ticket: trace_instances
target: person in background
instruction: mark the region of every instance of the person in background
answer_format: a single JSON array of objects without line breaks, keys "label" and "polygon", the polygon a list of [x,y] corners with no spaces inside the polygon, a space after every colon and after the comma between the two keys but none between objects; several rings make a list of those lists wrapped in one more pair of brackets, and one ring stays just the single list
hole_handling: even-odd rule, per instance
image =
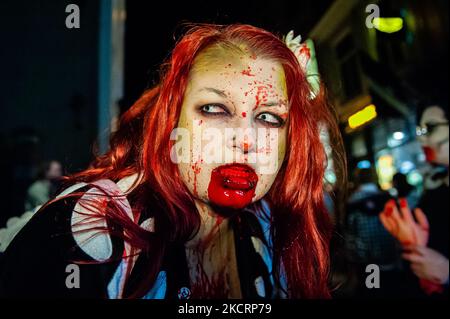
[{"label": "person in background", "polygon": [[62,165],[56,160],[43,162],[41,165],[37,175],[37,179],[28,189],[24,206],[25,212],[20,215],[10,217],[6,222],[5,227],[0,227],[0,267],[1,265],[4,252],[10,243],[21,229],[32,217],[40,208],[44,204],[54,197],[59,188],[62,177]]},{"label": "person in background", "polygon": [[[350,263],[355,268],[356,278],[353,278],[356,285],[353,289],[353,296],[364,297],[384,296],[393,291],[391,285],[396,286],[395,281],[387,278],[395,278],[400,266],[400,251],[396,242],[384,228],[379,219],[378,214],[390,197],[389,193],[380,190],[376,182],[376,175],[373,169],[369,168],[367,169],[357,169],[355,172],[355,179],[356,189],[350,197],[348,203],[347,210],[348,214],[346,220],[346,245],[348,249]],[[364,286],[367,275],[365,269],[368,264],[376,264],[380,267],[381,275],[385,284],[379,289],[369,290]]]},{"label": "person in background", "polygon": [[405,251],[402,257],[410,263],[411,270],[418,278],[423,291],[428,294],[448,295],[449,269],[448,250],[449,204],[448,200],[449,192],[449,179],[448,175],[449,155],[449,137],[448,104],[442,103],[431,103],[424,106],[419,114],[420,123],[417,129],[417,134],[423,148],[427,161],[433,166],[439,166],[445,169],[445,173],[440,184],[432,189],[426,189],[418,204],[418,208],[414,210],[415,220],[405,199],[399,199],[399,209],[394,201],[389,201],[380,215],[381,220],[386,228],[402,245]]},{"label": "person in background", "polygon": [[42,164],[39,172],[38,173],[37,180],[28,188],[25,203],[25,211],[32,211],[36,207],[45,203],[55,195],[60,185],[62,174],[62,166],[59,161],[54,160],[50,160],[52,161],[47,161]]}]

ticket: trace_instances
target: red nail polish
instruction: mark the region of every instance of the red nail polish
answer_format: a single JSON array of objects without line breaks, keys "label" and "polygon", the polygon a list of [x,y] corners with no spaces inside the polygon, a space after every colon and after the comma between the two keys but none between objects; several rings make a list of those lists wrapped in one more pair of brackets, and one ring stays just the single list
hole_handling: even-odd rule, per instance
[{"label": "red nail polish", "polygon": [[400,201],[400,207],[402,208],[406,208],[407,206],[407,202],[405,198],[401,198]]},{"label": "red nail polish", "polygon": [[385,213],[387,217],[391,216],[393,212],[393,207],[389,205],[389,206],[386,207],[386,211]]}]

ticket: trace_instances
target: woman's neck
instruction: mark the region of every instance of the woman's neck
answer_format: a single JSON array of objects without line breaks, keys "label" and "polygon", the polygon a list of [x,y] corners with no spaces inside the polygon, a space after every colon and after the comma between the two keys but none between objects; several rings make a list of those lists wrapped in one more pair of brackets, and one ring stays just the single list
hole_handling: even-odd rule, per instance
[{"label": "woman's neck", "polygon": [[187,260],[189,267],[191,282],[193,286],[197,286],[198,292],[200,294],[212,295],[219,298],[241,298],[241,293],[236,258],[234,238],[234,234],[228,219],[223,217],[216,213],[208,204],[196,200],[195,203],[201,218],[201,222],[199,230],[193,238],[185,244]]},{"label": "woman's neck", "polygon": [[222,235],[230,231],[229,226],[229,220],[221,216],[214,211],[211,206],[203,202],[196,199],[195,204],[199,213],[201,221],[200,226],[198,231],[192,239],[185,243],[185,247],[190,249],[205,250],[211,247],[212,243],[216,240]]}]

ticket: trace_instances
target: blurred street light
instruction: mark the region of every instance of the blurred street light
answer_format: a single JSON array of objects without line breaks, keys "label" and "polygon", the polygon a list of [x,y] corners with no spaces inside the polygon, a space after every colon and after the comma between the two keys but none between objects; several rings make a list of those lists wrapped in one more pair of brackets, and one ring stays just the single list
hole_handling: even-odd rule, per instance
[{"label": "blurred street light", "polygon": [[372,120],[377,117],[377,115],[376,108],[374,104],[370,104],[361,110],[352,115],[348,118],[348,121],[349,127],[353,129],[358,127]]}]

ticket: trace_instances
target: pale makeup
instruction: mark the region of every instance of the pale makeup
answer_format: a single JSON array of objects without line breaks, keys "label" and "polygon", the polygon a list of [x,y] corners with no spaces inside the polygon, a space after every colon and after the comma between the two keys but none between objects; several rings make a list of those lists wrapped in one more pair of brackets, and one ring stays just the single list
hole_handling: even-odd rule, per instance
[{"label": "pale makeup", "polygon": [[[419,137],[420,141],[422,145],[430,148],[434,153],[434,163],[441,164],[447,166],[449,165],[449,128],[448,124],[438,126],[430,133],[426,135]],[[442,108],[438,106],[431,106],[426,108],[422,115],[420,122],[420,126],[424,127],[426,125],[448,122],[448,119],[446,119],[445,114]]]},{"label": "pale makeup", "polygon": [[[289,108],[284,71],[280,64],[271,60],[260,58],[250,54],[236,55],[229,54],[210,61],[200,55],[191,71],[177,127],[189,130],[192,146],[194,130],[201,131],[211,128],[218,129],[225,140],[217,146],[225,154],[234,159],[253,168],[259,178],[251,202],[257,201],[264,197],[270,189],[285,158],[287,138],[287,126]],[[213,170],[220,166],[234,162],[208,163],[201,158],[196,160],[193,155],[189,163],[181,162],[178,166],[182,180],[193,196],[201,218],[200,229],[190,241],[185,244],[187,257],[190,267],[190,276],[193,284],[202,282],[202,271],[214,287],[218,286],[229,298],[242,298],[236,262],[236,256],[233,232],[228,219],[218,214],[211,206],[208,190]],[[276,129],[276,147],[261,148],[251,136],[227,135],[225,129],[257,129],[259,128]],[[263,172],[261,168],[265,164],[258,161],[250,162],[248,158],[262,151],[268,160],[277,165],[271,173]],[[201,272],[197,266],[201,265]]]},{"label": "pale makeup", "polygon": [[[259,177],[252,202],[258,201],[268,192],[274,181],[285,157],[287,136],[288,106],[284,71],[280,63],[251,55],[230,55],[220,59],[215,59],[214,64],[200,61],[201,67],[194,66],[189,77],[189,83],[186,90],[179,120],[178,127],[187,129],[193,137],[194,129],[199,130],[210,128],[218,129],[226,139],[220,146],[223,154],[230,154],[230,158],[238,158],[240,163],[246,163],[254,169]],[[209,203],[208,190],[212,170],[221,165],[230,163],[206,163],[202,160],[191,158],[191,162],[178,164],[181,177],[184,183],[195,198],[204,202]],[[235,129],[239,128],[244,129],[273,128],[277,129],[277,149],[259,149],[251,136],[229,136],[224,132],[227,128]],[[252,153],[263,152],[270,161],[278,163],[276,169],[271,173],[261,173],[261,165],[258,161],[251,163],[245,159]]]}]

